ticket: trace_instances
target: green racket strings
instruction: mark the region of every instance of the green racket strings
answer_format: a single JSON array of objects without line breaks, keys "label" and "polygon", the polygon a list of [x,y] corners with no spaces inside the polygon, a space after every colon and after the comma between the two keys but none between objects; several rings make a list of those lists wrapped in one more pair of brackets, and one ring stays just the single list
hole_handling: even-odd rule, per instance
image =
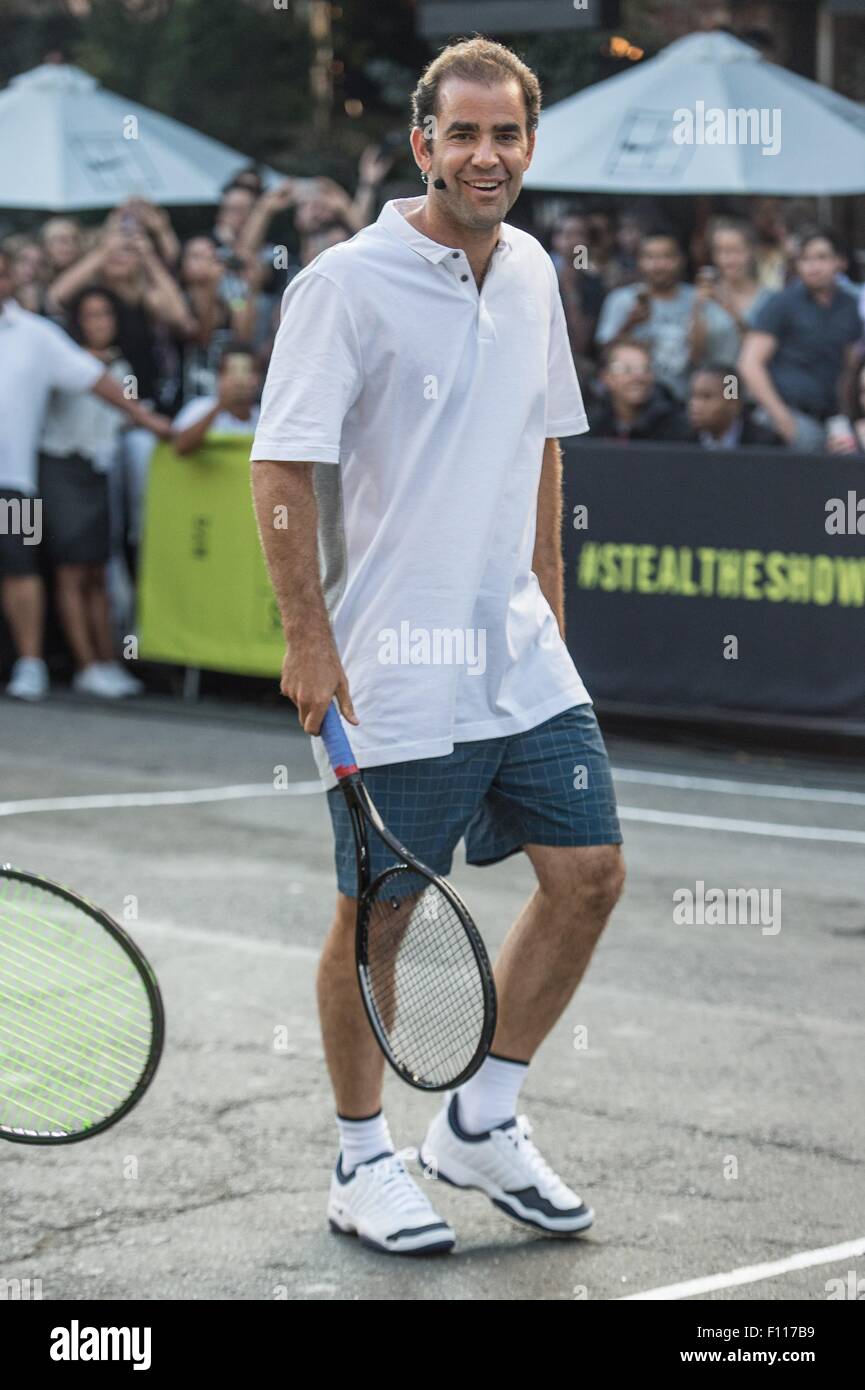
[{"label": "green racket strings", "polygon": [[67,899],[36,884],[0,874],[0,1129],[56,1136],[85,1132],[117,1112],[137,1087],[150,1057],[153,1034],[153,1018],[148,992],[133,960],[101,923]]}]

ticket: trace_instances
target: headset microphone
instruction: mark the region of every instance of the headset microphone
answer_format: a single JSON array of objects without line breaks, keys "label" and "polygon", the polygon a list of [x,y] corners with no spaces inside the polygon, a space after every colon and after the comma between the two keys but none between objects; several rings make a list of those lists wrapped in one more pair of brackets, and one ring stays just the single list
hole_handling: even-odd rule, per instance
[{"label": "headset microphone", "polygon": [[433,184],[434,188],[439,190],[443,190],[447,188],[446,182],[440,177],[435,179]]}]

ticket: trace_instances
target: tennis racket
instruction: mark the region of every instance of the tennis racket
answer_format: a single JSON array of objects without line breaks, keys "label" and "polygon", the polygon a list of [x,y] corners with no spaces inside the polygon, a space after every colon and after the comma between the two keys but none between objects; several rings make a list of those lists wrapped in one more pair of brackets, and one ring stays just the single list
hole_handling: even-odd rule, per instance
[{"label": "tennis racket", "polygon": [[[414,857],[387,829],[367,792],[336,706],[331,704],[322,723],[321,735],[350,812],[357,858],[358,894],[356,961],[362,999],[374,1034],[388,1062],[405,1082],[420,1090],[437,1091],[458,1086],[475,1073],[490,1049],[496,1025],[496,994],[492,969],[481,937],[464,903],[448,882]],[[382,840],[398,862],[370,881],[369,832]]]},{"label": "tennis racket", "polygon": [[102,1132],[130,1111],[147,1089],[158,1064],[164,1040],[164,1014],[159,988],[151,967],[133,941],[108,915],[55,882],[5,866],[0,867],[0,1138],[31,1144],[74,1143]]}]

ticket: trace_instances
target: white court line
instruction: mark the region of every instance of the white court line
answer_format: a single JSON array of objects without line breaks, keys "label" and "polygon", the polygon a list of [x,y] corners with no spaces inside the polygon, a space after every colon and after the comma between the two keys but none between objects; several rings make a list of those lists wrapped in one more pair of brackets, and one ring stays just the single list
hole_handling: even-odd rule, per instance
[{"label": "white court line", "polygon": [[652,785],[687,790],[702,790],[721,793],[794,800],[865,806],[865,792],[845,792],[840,790],[802,787],[782,784],[771,784],[656,772],[646,770],[613,767],[614,780],[631,783]]},{"label": "white court line", "polygon": [[145,807],[169,805],[184,805],[290,794],[295,795],[308,795],[322,792],[322,784],[317,781],[293,783],[279,789],[270,784],[245,784],[189,790],[100,794],[0,802],[0,816],[6,816],[37,812]]},{"label": "white court line", "polygon": [[158,920],[145,918],[135,924],[136,935],[146,936],[151,934],[200,945],[211,951],[216,947],[230,948],[247,954],[296,958],[305,958],[316,962],[320,956],[320,948],[303,946],[266,938],[245,937],[235,933],[186,926],[166,919]]},{"label": "white court line", "polygon": [[[800,1253],[778,1261],[745,1267],[722,1274],[696,1279],[623,1296],[619,1301],[651,1300],[676,1300],[768,1279],[784,1273],[858,1257],[865,1253],[865,1238],[818,1250]],[[306,958],[311,962],[319,957],[319,949],[274,940],[244,937],[232,932],[216,932],[209,929],[191,927],[168,920],[143,919],[135,927],[142,937],[153,935],[200,945],[211,951],[214,946],[225,947],[253,955]]]},{"label": "white court line", "polygon": [[[19,800],[0,803],[0,817],[39,812],[181,805],[283,795],[311,795],[324,793],[319,781],[291,783],[280,789],[269,783],[158,792],[121,793]],[[705,816],[656,810],[650,808],[618,806],[619,817],[624,820],[685,828],[717,830],[763,836],[858,844],[865,844],[865,831],[860,831]]]},{"label": "white court line", "polygon": [[676,826],[686,828],[716,830],[753,835],[859,844],[865,844],[865,831],[846,830],[781,823],[762,822],[668,812],[650,809],[618,806],[619,819],[649,823]]},{"label": "white court line", "polygon": [[618,1301],[649,1300],[676,1300],[756,1282],[794,1271],[855,1258],[865,1253],[865,1237],[832,1246],[795,1254],[784,1259],[740,1268],[724,1273],[691,1280],[624,1296]]}]

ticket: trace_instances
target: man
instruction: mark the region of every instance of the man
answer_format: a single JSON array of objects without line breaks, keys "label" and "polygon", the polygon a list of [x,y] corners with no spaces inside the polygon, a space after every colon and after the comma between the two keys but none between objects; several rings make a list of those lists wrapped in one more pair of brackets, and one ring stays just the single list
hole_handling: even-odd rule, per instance
[{"label": "man", "polygon": [[0,505],[0,602],[18,655],[5,693],[16,698],[35,701],[46,696],[49,685],[48,670],[42,656],[44,613],[44,585],[39,571],[40,505],[36,496],[38,444],[49,393],[54,387],[73,392],[90,390],[125,413],[134,423],[164,438],[170,433],[170,421],[127,398],[121,385],[95,356],[75,345],[59,327],[23,309],[11,299],[12,287],[8,257],[0,251]]},{"label": "man", "polygon": [[692,437],[683,407],[665,387],[655,382],[649,348],[644,343],[622,339],[603,351],[599,381],[604,393],[588,406],[590,427],[594,436],[621,441],[686,441]]},{"label": "man", "polygon": [[739,358],[739,371],[750,394],[759,403],[754,418],[765,427],[772,427],[786,445],[805,452],[822,451],[825,440],[824,420],[842,411],[856,363],[855,345],[863,332],[855,300],[836,281],[843,264],[833,232],[822,230],[804,233],[796,263],[798,280],[771,297],[754,315],[753,330],[747,334]]},{"label": "man", "polygon": [[[414,94],[411,147],[428,195],[386,202],[376,223],[323,254],[290,283],[265,387],[252,459],[255,508],[288,642],[281,688],[296,703],[304,731],[315,736],[335,695],[366,784],[387,823],[429,866],[446,875],[461,836],[469,864],[494,863],[523,848],[539,883],[508,937],[496,967],[499,1019],[490,1056],[466,1085],[447,1098],[421,1145],[421,1160],[460,1186],[477,1186],[512,1217],[541,1231],[574,1233],[590,1225],[593,1213],[542,1159],[515,1104],[530,1060],[567,1006],[622,887],[621,839],[607,757],[588,696],[564,644],[560,436],[587,430],[552,261],[534,238],[502,221],[518,194],[534,150],[540,102],[538,79],[509,49],[479,37],[449,46],[428,66]],[[317,736],[312,742],[334,826],[339,894],[318,977],[319,1010],[342,1142],[328,1208],[331,1225],[390,1253],[452,1248],[455,1237],[399,1161],[381,1107],[383,1060],[364,1014],[354,964],[356,888],[351,831],[344,801]],[[414,631],[461,630],[475,651],[484,640],[484,664],[387,664],[381,643],[407,619]],[[376,845],[370,866],[374,877],[392,857]]]},{"label": "man", "polygon": [[[593,368],[591,360],[592,346],[605,292],[600,276],[585,267],[589,235],[587,218],[576,207],[560,216],[553,225],[551,236],[551,258],[556,269],[572,353],[578,369],[591,372]],[[578,252],[582,252],[582,259],[578,259]]]},{"label": "man", "polygon": [[216,395],[193,398],[179,411],[172,424],[172,443],[176,452],[182,455],[194,452],[201,446],[208,434],[253,434],[257,425],[259,416],[258,398],[261,378],[251,346],[243,343],[232,343],[224,348],[219,358]]},{"label": "man", "polygon": [[773,447],[779,443],[778,437],[770,430],[755,421],[752,412],[744,403],[738,393],[736,373],[732,365],[698,368],[692,376],[688,408],[688,415],[699,444],[706,449],[733,449],[750,446]]},{"label": "man", "polygon": [[599,276],[605,291],[619,287],[632,281],[634,267],[632,261],[622,255],[618,245],[613,214],[607,207],[597,205],[588,209],[587,218],[591,268]]},{"label": "man", "polygon": [[727,313],[713,302],[701,303],[693,286],[682,282],[684,255],[675,233],[660,229],[648,231],[641,242],[639,260],[641,282],[620,287],[608,294],[603,306],[596,337],[600,345],[612,344],[625,336],[646,342],[650,346],[655,377],[683,404],[687,398],[689,374],[692,367],[707,361],[728,360],[736,355],[739,346],[735,326]]}]

